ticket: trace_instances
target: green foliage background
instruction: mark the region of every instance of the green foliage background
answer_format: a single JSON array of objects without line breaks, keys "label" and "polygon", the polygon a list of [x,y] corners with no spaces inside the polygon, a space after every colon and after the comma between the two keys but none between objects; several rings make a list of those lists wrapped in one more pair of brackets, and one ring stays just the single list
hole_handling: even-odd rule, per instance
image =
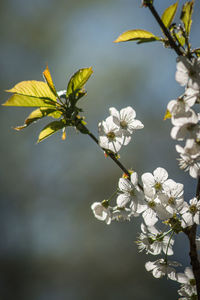
[{"label": "green foliage background", "polygon": [[[177,298],[175,283],[164,280],[155,280],[144,269],[144,262],[153,258],[139,253],[134,242],[140,230],[138,220],[128,223],[114,223],[108,226],[94,219],[89,206],[95,201],[100,201],[111,195],[117,185],[121,172],[109,159],[105,159],[102,153],[88,137],[77,133],[70,128],[67,132],[66,141],[62,141],[59,133],[37,145],[37,136],[47,120],[31,126],[25,131],[17,132],[11,128],[20,125],[32,109],[1,107],[0,112],[1,139],[0,148],[0,164],[1,168],[0,181],[1,200],[0,205],[0,227],[1,231],[0,254],[0,264],[1,274],[0,295],[2,299],[56,300],[73,299],[83,300],[102,299],[107,300],[136,299],[149,300]],[[81,100],[90,129],[97,135],[97,124],[108,115],[108,108],[113,106],[119,109],[130,105],[137,111],[137,117],[144,123],[145,128],[135,134],[129,147],[122,149],[121,158],[126,166],[134,168],[140,175],[144,172],[153,170],[160,165],[168,170],[170,178],[186,184],[186,199],[192,198],[195,188],[195,181],[179,170],[176,160],[175,144],[170,138],[170,121],[162,121],[169,100],[180,95],[183,91],[174,80],[176,57],[172,50],[164,49],[160,44],[140,45],[131,42],[119,44],[112,43],[122,31],[137,28],[146,29],[159,36],[160,31],[148,10],[140,8],[140,1],[122,0],[91,1],[87,0],[39,0],[1,0],[0,5],[1,40],[0,57],[0,92],[2,104],[9,96],[2,90],[9,89],[21,80],[42,80],[41,74],[48,62],[57,90],[64,89],[70,76],[80,68],[92,66],[94,72],[86,87],[89,96]],[[200,5],[196,2],[191,33],[193,46],[198,47],[199,25],[198,17]],[[180,237],[176,243],[177,259],[188,265],[186,241]],[[155,5],[161,15],[165,8],[175,2],[169,1],[155,1]]]}]

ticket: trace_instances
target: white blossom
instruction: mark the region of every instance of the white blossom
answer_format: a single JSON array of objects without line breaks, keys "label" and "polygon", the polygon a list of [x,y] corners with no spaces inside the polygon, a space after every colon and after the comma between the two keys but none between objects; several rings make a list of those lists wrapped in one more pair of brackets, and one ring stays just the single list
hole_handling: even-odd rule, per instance
[{"label": "white blossom", "polygon": [[101,221],[105,221],[108,226],[111,222],[111,211],[110,207],[106,207],[100,202],[94,202],[91,206],[92,212],[93,210],[94,215],[97,219]]},{"label": "white blossom", "polygon": [[192,88],[186,88],[184,98],[185,104],[186,102],[188,106],[191,107],[197,102],[199,102],[200,95],[200,91],[198,88],[197,90]]},{"label": "white blossom", "polygon": [[[192,269],[190,267],[186,267],[184,273],[177,273],[177,282],[181,283],[181,289],[178,291],[179,295],[186,297],[185,299],[191,299],[192,296],[197,295],[196,284],[196,283]],[[183,297],[182,299],[184,299]]]},{"label": "white blossom", "polygon": [[122,133],[123,137],[123,144],[126,145],[128,144],[131,138],[131,135],[135,129],[141,129],[145,126],[141,123],[141,121],[135,119],[136,116],[136,112],[135,111],[132,107],[128,106],[129,107],[124,108],[119,111],[116,108],[112,107],[109,109],[110,113],[113,118],[114,123],[119,127]]},{"label": "white blossom", "polygon": [[160,203],[160,201],[157,197],[155,190],[156,189],[150,188],[145,188],[144,190],[146,202],[146,208],[142,214],[142,216],[144,219],[146,225],[149,226],[154,226],[155,224],[158,220],[157,211],[156,213],[157,207]]},{"label": "white blossom", "polygon": [[186,144],[184,148],[179,145],[176,145],[176,151],[180,154],[179,163],[181,169],[186,169],[184,170],[189,171],[190,176],[194,178],[197,178],[200,174],[200,145],[193,140],[190,139],[186,141]]},{"label": "white blossom", "polygon": [[152,174],[148,172],[143,174],[141,178],[143,183],[144,188],[154,188],[157,193],[162,191],[164,182],[167,180],[168,176],[168,175],[167,171],[163,168],[158,167],[158,168],[153,171],[153,174]]},{"label": "white blossom", "polygon": [[187,118],[182,118],[182,125],[179,121],[179,125],[174,126],[171,131],[171,137],[174,139],[178,140],[182,140],[186,138],[189,139],[196,139],[196,138],[200,131],[200,126],[197,124],[199,120],[198,117],[198,115],[192,110],[188,111],[186,112],[188,113],[191,111],[191,116]]},{"label": "white blossom", "polygon": [[153,255],[157,255],[161,253],[163,251],[165,255],[166,253],[167,251],[167,255],[173,255],[173,252],[172,247],[174,243],[174,239],[170,239],[169,235],[164,235],[166,234],[162,232],[157,230],[154,226],[146,226],[146,225],[142,223],[141,226],[142,233],[141,233],[137,242],[138,246],[140,252],[144,250],[145,250],[147,254],[149,253]]},{"label": "white blossom", "polygon": [[183,56],[179,56],[177,59],[177,69],[175,77],[176,81],[182,86],[186,86],[190,88],[197,89],[195,90],[199,89],[200,85],[200,60],[196,58],[192,59],[192,61]]},{"label": "white blossom", "polygon": [[175,269],[172,267],[176,267],[181,265],[177,262],[173,261],[167,261],[167,262],[163,259],[159,259],[154,262],[147,262],[145,265],[146,270],[152,272],[153,276],[156,278],[160,278],[166,275],[166,276],[172,280],[176,280],[176,278],[177,278]]},{"label": "white blossom", "polygon": [[167,179],[163,185],[163,188],[165,193],[165,197],[162,197],[162,195],[159,197],[163,206],[164,206],[166,210],[170,215],[170,217],[179,212],[183,205],[184,200],[183,197],[183,188],[184,188],[183,184],[177,183],[171,179]]},{"label": "white blossom", "polygon": [[[133,213],[134,213],[138,210],[138,206],[140,203],[140,209],[144,202],[144,196],[142,192],[138,186],[138,177],[136,172],[135,172],[131,174],[130,180],[126,178],[120,178],[119,181],[118,186],[119,190],[119,194],[116,201],[117,202],[117,206],[121,208],[124,207],[130,202],[132,203],[131,208]],[[145,210],[145,205],[144,208]]]},{"label": "white blossom", "polygon": [[185,202],[183,207],[180,212],[180,213],[182,217],[181,226],[184,228],[190,226],[192,226],[194,223],[199,224],[200,224],[200,200],[199,200],[195,197],[189,201],[189,204]]},{"label": "white blossom", "polygon": [[124,207],[122,208],[116,206],[115,208],[114,206],[111,216],[112,220],[121,221],[130,221],[130,219],[132,215],[132,210],[129,208]]},{"label": "white blossom", "polygon": [[113,122],[113,120],[112,116],[110,116],[104,121],[100,122],[98,126],[99,130],[99,144],[102,148],[110,150],[116,153],[119,151],[122,145],[123,138],[122,135],[122,131],[120,131],[118,126]]},{"label": "white blossom", "polygon": [[190,289],[188,289],[188,286],[183,284],[182,283],[180,290],[179,288],[178,293],[180,296],[184,296],[180,298],[177,299],[180,300],[194,300],[194,299],[196,300],[197,298],[197,292],[198,291],[194,292]]}]

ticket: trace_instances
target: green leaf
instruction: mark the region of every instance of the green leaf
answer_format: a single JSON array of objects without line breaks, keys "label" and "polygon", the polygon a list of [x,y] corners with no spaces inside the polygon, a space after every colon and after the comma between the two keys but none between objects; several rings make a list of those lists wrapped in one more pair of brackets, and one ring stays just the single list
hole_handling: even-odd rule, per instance
[{"label": "green leaf", "polygon": [[186,2],[184,5],[183,5],[181,13],[181,17],[180,18],[184,25],[185,31],[187,35],[188,36],[190,32],[192,21],[192,15],[194,3],[194,0]]},{"label": "green leaf", "polygon": [[161,40],[161,39],[150,32],[146,31],[147,30],[136,29],[134,30],[130,30],[123,33],[114,41],[114,43],[130,41],[138,41],[138,43],[142,43],[147,42],[157,41]]},{"label": "green leaf", "polygon": [[186,41],[184,36],[183,35],[181,30],[179,31],[175,34],[177,39],[182,47],[183,46],[184,46]]},{"label": "green leaf", "polygon": [[63,119],[59,121],[54,121],[50,123],[46,126],[43,129],[40,133],[38,139],[38,143],[50,136],[59,130],[60,130],[66,126],[66,121]]},{"label": "green leaf", "polygon": [[55,88],[55,86],[52,79],[48,66],[47,64],[45,71],[44,69],[43,74],[43,75],[45,79],[45,80],[53,94],[57,97],[56,98],[58,97],[57,92]]},{"label": "green leaf", "polygon": [[15,106],[32,107],[55,107],[56,103],[54,101],[47,99],[43,98],[39,98],[35,97],[27,96],[19,94],[14,94],[3,104],[1,105],[8,106]]},{"label": "green leaf", "polygon": [[45,99],[50,100],[53,102],[56,102],[57,97],[55,96],[51,90],[46,82],[38,81],[32,80],[34,81],[24,81],[20,82],[13,87],[12,89],[8,90],[6,90],[7,92],[14,93],[22,95],[28,96]]},{"label": "green leaf", "polygon": [[169,27],[171,24],[175,16],[177,10],[178,4],[178,0],[177,2],[173,4],[166,9],[165,10],[163,13],[162,17],[161,18],[166,28],[170,28]]},{"label": "green leaf", "polygon": [[93,72],[92,67],[87,68],[79,69],[70,79],[67,87],[67,91],[66,96],[75,99],[75,98],[79,98],[85,94],[84,87],[85,84],[88,80]]},{"label": "green leaf", "polygon": [[25,128],[34,122],[35,122],[40,119],[47,116],[51,116],[55,118],[57,118],[61,117],[62,113],[61,112],[54,109],[48,108],[46,108],[42,107],[44,108],[39,108],[31,112],[27,118],[24,123],[24,125],[15,127],[14,129],[19,131]]},{"label": "green leaf", "polygon": [[200,48],[197,48],[192,51],[192,52],[196,54],[198,58],[199,56],[200,58]]}]

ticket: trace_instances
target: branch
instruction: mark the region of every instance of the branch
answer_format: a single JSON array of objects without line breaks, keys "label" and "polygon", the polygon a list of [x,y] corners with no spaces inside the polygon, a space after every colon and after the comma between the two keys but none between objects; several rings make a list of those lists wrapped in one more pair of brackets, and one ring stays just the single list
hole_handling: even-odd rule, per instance
[{"label": "branch", "polygon": [[155,18],[159,25],[163,31],[165,35],[168,39],[170,46],[174,49],[178,56],[182,56],[184,54],[177,45],[174,40],[170,33],[162,21],[160,17],[154,7],[152,3],[152,1],[146,1],[145,4],[146,7],[148,7]]},{"label": "branch", "polygon": [[[83,128],[84,132],[88,134],[97,145],[112,159],[118,166],[128,177],[129,181],[130,180],[130,176],[131,174],[125,166],[116,158],[115,154],[111,152],[106,149],[100,147],[99,142],[97,138],[90,132],[86,126],[81,123],[81,127]],[[141,184],[139,182],[138,184],[139,188],[143,191],[143,188]]]},{"label": "branch", "polygon": [[[199,263],[197,250],[196,243],[196,236],[197,226],[195,223],[193,226],[187,229],[186,230],[185,232],[188,237],[190,245],[190,253],[189,251],[190,259],[190,263],[192,266],[192,268],[194,275],[196,283],[197,292],[198,300],[200,300],[200,263]],[[198,180],[196,192],[196,197],[199,198],[200,196],[200,178],[199,176]]]}]

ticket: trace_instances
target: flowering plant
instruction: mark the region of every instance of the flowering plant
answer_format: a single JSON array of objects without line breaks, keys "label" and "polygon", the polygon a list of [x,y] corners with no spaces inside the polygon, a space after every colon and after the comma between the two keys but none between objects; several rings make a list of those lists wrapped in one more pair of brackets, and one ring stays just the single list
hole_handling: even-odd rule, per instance
[{"label": "flowering plant", "polygon": [[[144,127],[143,123],[136,119],[136,111],[130,106],[123,108],[119,111],[112,106],[109,110],[109,116],[98,124],[99,138],[95,137],[87,127],[85,117],[81,115],[83,111],[79,106],[79,100],[86,95],[85,85],[93,72],[91,67],[78,70],[69,80],[66,90],[57,91],[53,82],[48,66],[43,73],[45,81],[24,81],[17,84],[11,89],[7,91],[13,94],[3,105],[8,106],[21,106],[38,107],[27,118],[22,126],[14,127],[18,131],[45,117],[51,117],[56,119],[43,128],[38,137],[38,143],[62,129],[62,139],[66,138],[66,127],[73,127],[78,131],[91,137],[98,146],[103,150],[105,155],[111,158],[123,171],[123,175],[119,178],[118,187],[111,197],[100,202],[94,202],[91,207],[95,217],[109,225],[114,221],[125,220],[129,221],[135,217],[142,216],[141,229],[137,242],[138,249],[152,255],[164,255],[156,260],[146,262],[145,266],[146,270],[152,273],[155,278],[160,278],[164,276],[181,284],[178,292],[182,299],[200,299],[200,266],[197,251],[200,247],[200,239],[196,236],[197,227],[200,223],[200,121],[198,108],[200,100],[200,48],[192,49],[189,39],[192,20],[194,1],[187,1],[182,7],[179,25],[173,22],[178,6],[178,1],[166,9],[160,18],[153,4],[153,0],[144,0],[141,6],[149,8],[162,30],[164,37],[159,37],[148,31],[141,29],[129,30],[123,33],[116,39],[114,43],[132,41],[137,41],[137,43],[160,42],[167,48],[173,49],[177,55],[177,70],[175,76],[176,81],[184,88],[184,93],[176,99],[171,100],[168,104],[164,119],[170,119],[172,124],[171,135],[172,139],[185,143],[184,145],[176,144],[176,151],[180,155],[178,159],[180,168],[188,172],[191,177],[197,180],[197,189],[195,194],[189,202],[184,199],[184,185],[168,178],[168,173],[163,167],[157,167],[152,173],[147,172],[139,176],[135,170],[129,170],[121,163],[119,152],[122,147],[129,144],[135,131]],[[176,268],[182,265],[178,262],[167,259],[174,254],[173,247],[176,235],[182,232],[189,238],[191,267],[186,267],[184,273],[177,272]]]}]

